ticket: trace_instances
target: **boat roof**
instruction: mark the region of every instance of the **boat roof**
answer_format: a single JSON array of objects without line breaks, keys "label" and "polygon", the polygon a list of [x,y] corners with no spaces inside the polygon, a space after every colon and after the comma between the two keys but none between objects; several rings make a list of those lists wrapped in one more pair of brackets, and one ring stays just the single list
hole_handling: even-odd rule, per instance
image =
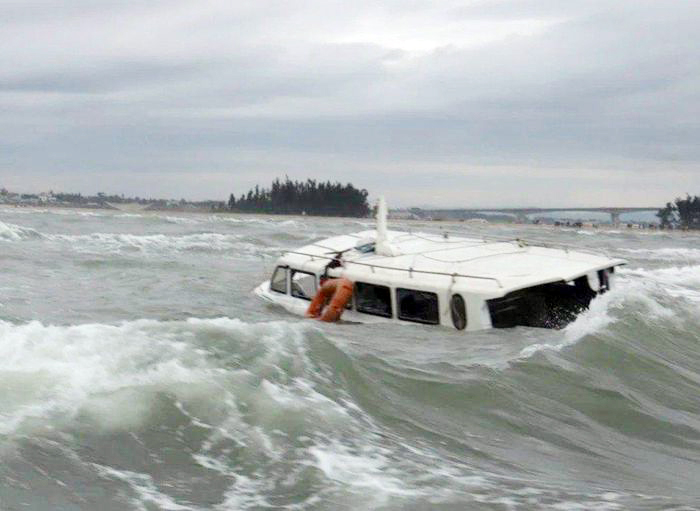
[{"label": "boat roof", "polygon": [[445,235],[394,231],[388,231],[387,236],[393,255],[382,255],[372,251],[364,253],[355,247],[375,240],[378,234],[374,229],[325,239],[285,253],[279,263],[296,269],[320,273],[337,252],[342,252],[344,267],[330,272],[334,276],[345,276],[353,280],[381,281],[429,288],[451,286],[493,297],[502,296],[512,291],[550,282],[567,281],[604,269],[625,264],[625,260],[579,250],[533,245],[521,240],[492,240]]}]

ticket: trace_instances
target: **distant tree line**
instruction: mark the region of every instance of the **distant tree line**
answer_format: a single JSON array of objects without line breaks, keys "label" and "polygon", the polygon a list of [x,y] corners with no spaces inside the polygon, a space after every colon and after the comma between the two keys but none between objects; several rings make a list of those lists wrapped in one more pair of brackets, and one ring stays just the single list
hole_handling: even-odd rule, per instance
[{"label": "distant tree line", "polygon": [[677,198],[673,203],[668,202],[665,207],[659,210],[656,215],[659,219],[661,228],[700,229],[700,197],[687,195],[685,199]]},{"label": "distant tree line", "polygon": [[4,188],[0,188],[0,199],[10,196],[16,196],[24,200],[33,200],[38,203],[50,205],[81,207],[96,207],[107,208],[110,204],[131,203],[135,202],[155,210],[194,210],[223,211],[227,209],[225,202],[212,200],[196,201],[189,201],[183,198],[178,200],[172,199],[162,199],[134,197],[127,197],[123,194],[119,195],[115,194],[109,195],[101,191],[94,196],[77,193],[70,193],[60,192],[54,193],[51,189],[48,193],[36,194],[15,194]]},{"label": "distant tree line", "polygon": [[365,217],[369,215],[370,209],[367,199],[368,193],[366,189],[358,189],[349,183],[345,185],[338,182],[320,182],[310,179],[303,181],[291,181],[288,177],[283,181],[275,179],[269,189],[256,186],[237,199],[232,192],[227,203],[229,211],[248,212],[255,212],[277,214],[304,214],[328,216],[338,216]]}]

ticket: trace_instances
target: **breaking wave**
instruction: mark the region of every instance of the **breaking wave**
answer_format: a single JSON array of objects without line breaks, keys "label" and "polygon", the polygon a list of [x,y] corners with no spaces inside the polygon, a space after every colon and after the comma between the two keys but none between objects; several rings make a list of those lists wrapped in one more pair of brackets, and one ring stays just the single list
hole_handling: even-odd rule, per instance
[{"label": "breaking wave", "polygon": [[39,232],[31,228],[23,227],[13,224],[0,221],[0,241],[18,241],[41,238],[42,236]]},{"label": "breaking wave", "polygon": [[634,257],[642,259],[666,261],[683,261],[687,262],[692,261],[700,261],[700,249],[683,247],[676,248],[659,248],[655,249],[637,248],[633,249],[627,248],[618,249],[622,252],[625,252],[634,255]]},{"label": "breaking wave", "polygon": [[[161,392],[171,393],[181,404],[201,399],[219,401],[221,388],[228,381],[249,381],[251,366],[241,367],[235,359],[248,351],[251,360],[258,364],[261,371],[285,357],[301,352],[300,340],[306,326],[281,323],[249,325],[237,320],[221,318],[208,320],[191,319],[179,322],[162,322],[151,320],[140,320],[113,325],[105,324],[89,324],[70,326],[43,325],[37,321],[18,325],[0,320],[0,359],[0,372],[6,385],[3,398],[3,410],[0,434],[10,436],[33,429],[70,424],[87,418],[100,427],[112,430],[134,428],[150,419],[154,399]],[[236,346],[235,357],[227,362],[215,359],[218,348]],[[292,337],[292,346],[285,346],[282,341]],[[18,395],[10,390],[25,389]]]},{"label": "breaking wave", "polygon": [[[479,444],[488,430],[479,425],[497,402],[516,400],[527,406],[539,401],[539,392],[526,389],[531,371],[543,364],[536,356],[493,373],[481,367],[465,366],[461,377],[361,356],[312,323],[275,321],[255,324],[227,318],[193,319],[182,321],[139,320],[115,324],[50,325],[0,323],[0,376],[4,383],[0,396],[0,448],[5,449],[29,439],[46,450],[70,451],[70,461],[83,470],[91,469],[136,508],[195,509],[196,492],[187,498],[173,490],[173,484],[195,490],[203,480],[212,509],[313,508],[320,503],[332,501],[335,509],[377,508],[422,509],[459,502],[479,505],[561,509],[583,503],[598,509],[620,509],[639,496],[594,485],[587,492],[505,475],[490,459],[496,451]],[[186,442],[189,464],[161,468],[137,457],[125,458],[116,466],[105,463],[99,453],[72,444],[75,434],[91,446],[101,438],[118,438],[122,450],[141,449],[155,427],[166,428],[173,442]],[[595,384],[569,372],[569,384],[580,392],[603,391],[605,383]],[[547,434],[530,431],[523,437],[508,428],[501,431],[511,445]],[[576,413],[590,413],[575,400],[566,404]],[[572,453],[590,441],[570,438]],[[554,381],[568,371],[555,365]],[[488,429],[503,427],[496,415]],[[489,405],[480,396],[490,387]],[[429,413],[412,411],[419,402]],[[595,326],[582,335],[586,337],[599,330]],[[443,440],[435,444],[429,439],[436,435]]]},{"label": "breaking wave", "polygon": [[[651,327],[658,326],[658,321],[674,321],[676,317],[671,301],[678,297],[675,287],[660,285],[669,281],[649,280],[649,275],[656,275],[655,271],[623,269],[617,271],[624,276],[617,278],[613,290],[594,299],[587,310],[583,312],[570,324],[563,329],[563,338],[552,344],[543,344],[537,343],[526,347],[520,352],[521,356],[528,357],[539,351],[546,350],[558,350],[575,344],[588,336],[603,333],[618,321],[627,322],[644,323]],[[668,269],[668,273],[676,278],[683,270]],[[685,289],[688,293],[693,294],[693,289]],[[644,277],[639,279],[633,277]]]},{"label": "breaking wave", "polygon": [[247,255],[273,255],[279,253],[284,247],[274,246],[250,236],[239,234],[227,234],[210,232],[178,235],[154,234],[147,235],[120,233],[96,233],[75,235],[67,234],[47,234],[39,232],[34,229],[22,227],[17,225],[0,222],[0,241],[15,242],[41,240],[68,245],[70,249],[78,252],[95,254],[120,253],[131,253],[136,252],[155,255],[175,251],[226,252]]},{"label": "breaking wave", "polygon": [[207,219],[211,222],[229,224],[244,224],[271,227],[284,227],[303,228],[304,224],[296,220],[280,218],[282,219],[263,218],[244,216],[237,216],[226,214],[228,215],[210,215]]},{"label": "breaking wave", "polygon": [[239,249],[243,246],[241,242],[242,236],[231,234],[207,233],[184,235],[166,235],[162,234],[142,235],[105,233],[95,233],[86,235],[50,235],[48,239],[70,243],[79,251],[94,252],[111,251],[115,252],[126,251],[161,252],[165,250],[186,250],[219,251]]},{"label": "breaking wave", "polygon": [[[0,397],[3,407],[0,425],[1,442],[13,442],[30,435],[55,441],[64,433],[82,431],[82,435],[116,435],[122,432],[143,432],[169,414],[175,428],[182,428],[199,447],[191,453],[191,461],[203,471],[227,480],[218,508],[225,509],[267,501],[264,495],[282,481],[327,480],[329,487],[312,491],[307,500],[313,501],[326,492],[333,494],[333,487],[350,487],[353,501],[386,502],[390,495],[417,495],[392,473],[389,449],[382,447],[369,419],[343,388],[336,388],[330,366],[351,371],[348,358],[310,324],[277,322],[250,325],[235,319],[192,319],[180,322],[134,321],[116,325],[98,324],[55,326],[34,322],[18,325],[0,321],[1,349],[0,375],[5,383]],[[126,483],[133,493],[131,500],[136,505],[180,506],[147,472],[148,466],[114,468],[90,461],[101,477]],[[267,467],[267,475],[260,474],[260,466]]]}]

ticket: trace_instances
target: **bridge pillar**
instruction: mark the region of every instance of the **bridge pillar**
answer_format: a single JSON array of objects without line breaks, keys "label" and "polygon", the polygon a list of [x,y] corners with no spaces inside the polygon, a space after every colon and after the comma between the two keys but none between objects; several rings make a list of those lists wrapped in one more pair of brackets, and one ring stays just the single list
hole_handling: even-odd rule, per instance
[{"label": "bridge pillar", "polygon": [[619,226],[620,222],[620,213],[618,212],[610,212],[611,218],[611,224],[614,226]]}]

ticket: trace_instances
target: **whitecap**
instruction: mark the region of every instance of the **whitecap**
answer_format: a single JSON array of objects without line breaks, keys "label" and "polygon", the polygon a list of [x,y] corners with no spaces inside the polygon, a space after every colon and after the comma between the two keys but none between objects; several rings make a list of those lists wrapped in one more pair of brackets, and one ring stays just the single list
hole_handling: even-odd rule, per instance
[{"label": "whitecap", "polygon": [[636,248],[620,248],[619,250],[633,255],[636,258],[653,260],[696,261],[700,261],[700,249],[683,247],[679,247],[677,248],[660,248],[656,249]]},{"label": "whitecap", "polygon": [[150,475],[125,470],[121,470],[94,463],[91,465],[101,477],[121,481],[127,484],[135,494],[135,498],[131,502],[139,509],[147,510],[152,506],[167,511],[193,511],[197,509],[186,505],[178,504],[175,500],[158,489]]},{"label": "whitecap", "polygon": [[191,218],[172,216],[166,216],[162,217],[157,217],[163,219],[170,223],[181,225],[193,225],[201,223],[198,220]]},{"label": "whitecap", "polygon": [[690,265],[686,266],[674,266],[649,270],[644,268],[623,268],[619,270],[619,273],[627,276],[640,277],[646,281],[652,281],[664,284],[687,287],[696,286],[700,286],[700,265]]},{"label": "whitecap", "polygon": [[421,495],[420,491],[407,485],[398,477],[392,474],[388,460],[385,455],[385,450],[378,447],[367,445],[366,448],[352,449],[339,442],[335,441],[325,445],[317,445],[309,449],[310,454],[315,458],[315,465],[324,474],[326,478],[354,491],[380,504],[386,503],[391,497],[399,496],[406,497],[415,497]]},{"label": "whitecap", "polygon": [[114,215],[114,218],[144,218],[145,215],[133,213],[120,213]]},{"label": "whitecap", "polygon": [[0,220],[0,240],[5,241],[12,241],[12,242],[30,239],[36,239],[42,237],[41,233],[31,228],[24,227],[10,223],[5,223]]},{"label": "whitecap", "polygon": [[[213,432],[225,424],[227,438],[235,438],[272,455],[274,450],[265,446],[264,432],[252,436],[237,412],[236,399],[248,397],[257,407],[258,424],[269,429],[285,416],[277,398],[286,394],[299,410],[297,420],[303,421],[311,414],[319,418],[337,416],[339,405],[319,393],[304,379],[315,375],[314,370],[306,355],[305,337],[309,324],[280,322],[252,324],[229,318],[205,319],[192,318],[186,321],[139,320],[117,324],[85,324],[70,326],[44,325],[38,322],[15,324],[0,320],[0,376],[4,384],[0,392],[0,435],[41,431],[70,424],[78,417],[97,428],[112,431],[132,430],[152,419],[154,401],[159,392],[166,392],[174,397],[181,411],[190,417],[193,424],[210,425]],[[240,343],[251,357],[241,371],[223,370],[217,357],[211,358],[211,345],[217,342]],[[200,419],[188,411],[190,406],[210,415],[209,420]],[[269,381],[265,389],[256,383],[261,377]],[[237,389],[236,397],[221,391],[226,388]],[[279,373],[282,379],[277,383],[271,376]],[[273,387],[279,390],[279,396],[270,391]]]},{"label": "whitecap", "polygon": [[149,417],[154,392],[142,392],[139,388],[166,389],[189,396],[212,385],[211,368],[205,356],[193,350],[172,332],[174,325],[145,319],[119,325],[89,324],[70,326],[46,326],[36,321],[19,325],[0,321],[0,370],[5,390],[0,393],[3,414],[0,418],[0,433],[9,434],[17,430],[48,427],[52,421],[71,421],[81,410],[100,427],[116,430],[133,427]]},{"label": "whitecap", "polygon": [[183,235],[152,234],[144,235],[113,233],[94,233],[81,235],[65,235],[61,234],[48,236],[50,240],[70,243],[72,248],[77,251],[91,253],[137,251],[156,254],[168,251],[201,250],[206,251],[230,251],[239,250],[250,252],[261,248],[241,240],[242,236],[234,234],[206,233]]}]

